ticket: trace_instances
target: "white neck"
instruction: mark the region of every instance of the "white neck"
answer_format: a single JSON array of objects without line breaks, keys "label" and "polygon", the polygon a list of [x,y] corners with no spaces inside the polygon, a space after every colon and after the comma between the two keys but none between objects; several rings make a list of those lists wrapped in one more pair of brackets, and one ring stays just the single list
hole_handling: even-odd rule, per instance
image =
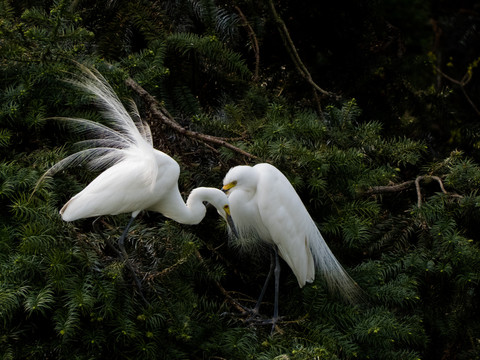
[{"label": "white neck", "polygon": [[211,204],[216,208],[220,215],[225,216],[224,206],[228,204],[228,198],[222,191],[216,188],[200,187],[192,190],[185,204],[182,199],[175,201],[175,204],[170,203],[169,208],[164,211],[161,211],[164,215],[180,223],[192,225],[200,223],[206,215],[206,208],[203,202],[207,202]]}]

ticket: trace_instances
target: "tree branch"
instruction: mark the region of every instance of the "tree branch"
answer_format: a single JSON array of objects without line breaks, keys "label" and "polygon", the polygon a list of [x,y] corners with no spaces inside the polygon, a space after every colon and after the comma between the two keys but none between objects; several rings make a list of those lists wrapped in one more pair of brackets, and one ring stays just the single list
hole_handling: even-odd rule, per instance
[{"label": "tree branch", "polygon": [[237,11],[244,24],[244,25],[247,29],[248,34],[252,42],[253,49],[255,54],[255,69],[253,81],[257,82],[259,77],[260,55],[260,50],[258,41],[254,31],[247,19],[246,17],[238,6],[234,6]]},{"label": "tree branch", "polygon": [[477,114],[478,115],[480,115],[480,111],[467,93],[465,89],[465,86],[469,83],[472,78],[472,75],[470,71],[467,71],[463,77],[460,81],[455,79],[451,77],[445,73],[437,66],[435,66],[435,69],[440,75],[448,80],[453,83],[459,86],[463,94],[468,102]]},{"label": "tree branch", "polygon": [[[241,312],[245,310],[235,299],[231,297],[228,291],[221,285],[219,281],[215,280],[213,280],[215,284],[219,290],[228,302]],[[206,266],[205,261],[198,250],[196,250],[195,253],[197,258],[200,262],[202,265]]]},{"label": "tree branch", "polygon": [[286,25],[277,12],[274,5],[273,0],[269,0],[269,2],[273,15],[278,27],[280,34],[289,54],[297,69],[304,79],[317,91],[326,96],[334,96],[334,94],[330,92],[323,89],[314,82],[310,73],[307,68],[302,61],[290,36],[288,29]]},{"label": "tree branch", "polygon": [[407,189],[415,182],[414,180],[410,180],[403,183],[393,185],[381,186],[376,186],[372,187],[366,191],[363,193],[367,195],[383,194],[381,193],[399,192]]},{"label": "tree branch", "polygon": [[443,194],[449,195],[453,197],[461,198],[463,196],[456,194],[449,194],[444,187],[443,182],[441,178],[437,176],[427,175],[421,175],[414,180],[410,180],[399,184],[383,186],[376,186],[371,188],[364,192],[365,195],[371,195],[387,193],[400,192],[408,189],[414,184],[416,189],[417,197],[417,204],[420,208],[422,204],[422,196],[421,192],[420,181],[425,180],[434,180],[438,183],[441,190]]},{"label": "tree branch", "polygon": [[421,207],[422,203],[422,198],[420,186],[420,181],[423,180],[427,180],[432,179],[438,182],[441,189],[444,194],[448,194],[443,185],[443,183],[440,177],[436,176],[419,176],[415,179],[415,183],[417,194],[417,204],[419,208]]},{"label": "tree branch", "polygon": [[177,122],[173,118],[164,107],[160,105],[158,101],[136,82],[131,78],[126,79],[126,84],[140,96],[145,102],[153,115],[175,131],[188,137],[207,143],[218,145],[229,149],[251,159],[258,159],[257,157],[229,143],[225,139],[192,131],[183,127]]}]

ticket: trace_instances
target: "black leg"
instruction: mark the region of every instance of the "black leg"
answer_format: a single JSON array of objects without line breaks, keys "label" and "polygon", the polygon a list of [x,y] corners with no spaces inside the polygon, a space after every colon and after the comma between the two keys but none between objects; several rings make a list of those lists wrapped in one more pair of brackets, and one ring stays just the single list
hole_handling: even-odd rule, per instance
[{"label": "black leg", "polygon": [[[247,309],[241,305],[240,306],[246,310],[240,316],[250,315],[245,321],[248,323],[251,323],[261,325],[272,325],[271,334],[273,334],[277,323],[279,319],[279,297],[280,275],[281,267],[280,260],[278,254],[278,250],[275,245],[271,254],[271,260],[270,269],[262,289],[259,297],[256,303],[255,308],[251,309]],[[271,277],[273,273],[275,276],[275,288],[274,311],[272,319],[261,319],[259,316],[259,310]]]},{"label": "black leg", "polygon": [[117,248],[111,243],[109,239],[107,239],[103,232],[99,227],[97,223],[101,217],[102,216],[100,216],[96,218],[92,223],[94,231],[99,234],[106,244],[116,253],[118,257],[122,258],[123,256],[121,252],[119,252]]},{"label": "black leg", "polygon": [[259,297],[256,304],[255,308],[252,311],[253,315],[258,315],[261,304],[267,288],[275,267],[275,260],[273,252],[270,255],[271,260],[270,263],[270,268],[264,284]]},{"label": "black leg", "polygon": [[278,307],[279,297],[279,288],[280,272],[281,268],[279,259],[278,255],[278,251],[276,247],[274,247],[275,263],[275,267],[274,271],[275,277],[275,289],[274,310],[274,314],[272,320],[272,326],[271,333],[273,333],[275,329],[276,324],[278,320],[278,315],[279,311]]},{"label": "black leg", "polygon": [[124,259],[127,266],[130,270],[132,274],[135,283],[139,291],[139,293],[143,301],[148,305],[149,305],[148,301],[146,299],[143,294],[141,282],[140,281],[136,275],[135,269],[133,267],[130,261],[124,245],[125,240],[128,234],[130,228],[132,224],[135,219],[135,216],[132,216],[118,241],[118,245],[122,254]]},{"label": "black leg", "polygon": [[118,241],[118,245],[121,251],[124,256],[128,256],[127,255],[124,244],[126,238],[128,234],[129,229],[131,226],[135,218],[136,217],[132,216],[129,221],[121,236]]},{"label": "black leg", "polygon": [[102,232],[98,230],[96,222],[99,218],[95,219],[93,223],[94,228],[102,237],[111,248],[115,250],[121,259],[122,258],[124,260],[127,267],[131,272],[134,281],[138,289],[140,295],[145,304],[150,305],[146,299],[143,294],[141,283],[136,274],[135,270],[132,265],[130,261],[124,245],[125,240],[128,234],[129,229],[131,226],[135,218],[136,217],[132,216],[118,241],[118,246],[121,252],[118,252],[108,239],[106,239]]}]

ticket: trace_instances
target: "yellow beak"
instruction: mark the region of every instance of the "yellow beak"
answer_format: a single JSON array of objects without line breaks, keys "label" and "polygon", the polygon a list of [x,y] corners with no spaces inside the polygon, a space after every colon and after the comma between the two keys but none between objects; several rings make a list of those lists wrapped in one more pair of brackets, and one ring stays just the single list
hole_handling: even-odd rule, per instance
[{"label": "yellow beak", "polygon": [[222,189],[223,192],[227,192],[228,191],[236,185],[236,182],[232,182],[230,183],[229,183],[223,186]]}]

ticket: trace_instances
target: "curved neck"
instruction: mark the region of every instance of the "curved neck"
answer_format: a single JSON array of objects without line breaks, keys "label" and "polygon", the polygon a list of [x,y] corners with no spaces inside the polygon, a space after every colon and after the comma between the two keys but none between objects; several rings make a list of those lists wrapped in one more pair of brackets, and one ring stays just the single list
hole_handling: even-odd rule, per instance
[{"label": "curved neck", "polygon": [[221,215],[223,216],[223,207],[228,204],[228,200],[225,194],[221,190],[214,188],[200,187],[192,190],[185,204],[179,195],[180,199],[177,198],[174,202],[172,201],[161,211],[164,215],[180,223],[193,225],[201,222],[205,216],[206,212],[206,208],[203,202],[207,202],[215,206]]}]

